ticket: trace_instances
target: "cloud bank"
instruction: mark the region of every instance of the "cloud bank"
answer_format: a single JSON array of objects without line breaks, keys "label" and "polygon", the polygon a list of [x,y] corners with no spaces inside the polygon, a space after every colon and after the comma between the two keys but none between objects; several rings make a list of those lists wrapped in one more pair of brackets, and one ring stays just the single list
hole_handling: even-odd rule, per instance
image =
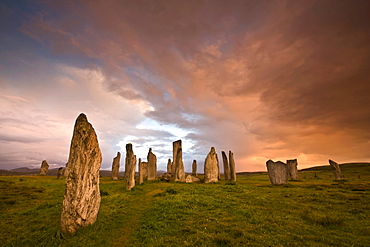
[{"label": "cloud bank", "polygon": [[370,122],[370,75],[368,67],[370,56],[370,36],[368,30],[370,3],[365,1],[212,1],[56,1],[18,4],[7,2],[1,7],[6,25],[2,25],[2,37],[1,64],[4,69],[0,83],[1,90],[0,137],[2,167],[37,165],[44,159],[51,159],[57,166],[66,161],[74,120],[80,112],[85,112],[96,130],[103,152],[103,168],[110,168],[111,161],[117,151],[124,151],[126,142],[132,142],[139,158],[145,158],[150,146],[158,157],[160,169],[165,169],[166,162],[172,155],[172,142],[180,138],[184,141],[185,166],[189,170],[194,158],[201,166],[212,145],[219,152],[233,150],[239,171],[265,170],[265,160],[297,158],[301,168],[327,163],[328,158],[341,162],[370,160],[370,135],[368,129]]}]

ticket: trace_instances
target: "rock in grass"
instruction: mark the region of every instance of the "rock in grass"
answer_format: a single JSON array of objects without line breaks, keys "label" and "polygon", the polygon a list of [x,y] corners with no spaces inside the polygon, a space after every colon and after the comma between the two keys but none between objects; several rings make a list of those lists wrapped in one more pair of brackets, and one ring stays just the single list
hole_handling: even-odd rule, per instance
[{"label": "rock in grass", "polygon": [[113,159],[112,166],[112,179],[114,180],[118,180],[118,179],[120,164],[121,153],[119,152],[117,152],[117,156]]},{"label": "rock in grass", "polygon": [[287,160],[287,167],[289,175],[292,181],[293,180],[299,180],[298,172],[297,165],[298,167],[297,159],[293,159],[291,160]]},{"label": "rock in grass", "polygon": [[131,143],[130,143],[126,145],[126,150],[125,171],[126,189],[127,190],[131,190],[135,185],[135,177],[134,179],[135,173],[136,161],[136,157],[134,154]]},{"label": "rock in grass", "polygon": [[157,160],[156,155],[152,152],[152,148],[150,148],[147,157],[148,163],[147,167],[148,173],[148,180],[155,180],[157,175]]},{"label": "rock in grass", "polygon": [[204,173],[205,183],[218,182],[219,172],[219,168],[217,155],[214,147],[211,147],[211,149],[205,160],[204,167]]},{"label": "rock in grass", "polygon": [[43,160],[41,165],[39,174],[37,175],[46,175],[48,171],[49,167],[49,166],[46,160]]},{"label": "rock in grass", "polygon": [[186,178],[186,183],[188,183],[199,182],[200,180],[197,176],[191,175],[187,175]]},{"label": "rock in grass", "polygon": [[331,167],[333,167],[336,180],[340,180],[342,179],[342,175],[341,170],[339,164],[334,161],[333,161],[329,159],[329,163]]},{"label": "rock in grass", "polygon": [[84,114],[80,114],[76,120],[73,135],[71,142],[69,157],[66,173],[66,184],[63,202],[60,227],[63,233],[74,233],[80,228],[92,224],[96,221],[100,206],[101,196],[100,198],[99,181],[99,172],[101,165],[102,157],[101,152],[96,134],[92,125],[88,122],[87,118]]},{"label": "rock in grass", "polygon": [[274,162],[272,160],[268,160],[266,163],[267,168],[270,180],[272,184],[286,184],[288,181],[288,174],[287,165],[284,163],[280,161]]}]

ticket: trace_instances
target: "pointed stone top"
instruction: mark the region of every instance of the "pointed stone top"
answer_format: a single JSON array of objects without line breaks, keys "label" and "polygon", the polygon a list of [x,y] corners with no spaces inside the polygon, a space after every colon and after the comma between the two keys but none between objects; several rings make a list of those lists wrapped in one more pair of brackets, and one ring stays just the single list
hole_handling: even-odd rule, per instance
[{"label": "pointed stone top", "polygon": [[127,151],[131,150],[132,152],[132,145],[133,144],[130,143],[126,144],[126,151]]},{"label": "pointed stone top", "polygon": [[149,152],[152,152],[152,148],[149,148]]},{"label": "pointed stone top", "polygon": [[196,162],[196,160],[193,160],[193,162]]},{"label": "pointed stone top", "polygon": [[329,164],[333,164],[331,165],[335,164],[339,164],[338,163],[330,159],[329,160]]},{"label": "pointed stone top", "polygon": [[87,117],[84,113],[81,113],[76,120],[76,122],[88,122]]},{"label": "pointed stone top", "polygon": [[117,155],[118,156],[122,155],[121,154],[118,150]]},{"label": "pointed stone top", "polygon": [[209,152],[214,153],[215,153],[215,148],[213,147],[211,147],[211,151]]}]

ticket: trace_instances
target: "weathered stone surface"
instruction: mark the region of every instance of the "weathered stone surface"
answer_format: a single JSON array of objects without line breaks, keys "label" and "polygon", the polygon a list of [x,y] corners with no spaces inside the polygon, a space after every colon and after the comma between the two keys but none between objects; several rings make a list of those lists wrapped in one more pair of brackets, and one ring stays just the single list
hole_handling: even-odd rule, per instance
[{"label": "weathered stone surface", "polygon": [[148,164],[148,180],[155,180],[157,175],[157,159],[155,153],[154,155],[151,148],[150,148],[147,156]]},{"label": "weathered stone surface", "polygon": [[125,174],[126,186],[126,190],[131,190],[135,185],[135,175],[136,159],[136,155],[134,155],[134,154],[131,143],[127,144],[126,145],[126,150],[125,169]]},{"label": "weathered stone surface", "polygon": [[146,162],[141,161],[141,160],[140,158],[138,163],[139,165],[139,184],[141,184],[146,180],[148,179],[148,163]]},{"label": "weathered stone surface", "polygon": [[98,214],[101,200],[99,186],[99,174],[102,158],[101,152],[99,146],[97,137],[93,127],[87,120],[86,116],[84,114],[80,114],[76,120],[73,135],[71,142],[69,157],[66,174],[66,185],[62,208],[61,221],[61,231],[65,233],[73,233],[79,229],[95,222]]},{"label": "weathered stone surface", "polygon": [[164,173],[163,178],[165,181],[169,182],[171,179],[171,173]]},{"label": "weathered stone surface", "polygon": [[174,181],[185,182],[185,175],[184,166],[182,158],[182,144],[181,140],[179,140],[174,142],[173,143],[173,159],[172,176]]},{"label": "weathered stone surface", "polygon": [[197,176],[198,175],[197,172],[197,164],[196,160],[193,160],[192,167],[192,174],[193,176]]},{"label": "weathered stone surface", "polygon": [[204,173],[205,183],[218,182],[219,175],[219,171],[218,158],[214,147],[211,147],[211,149],[205,160],[204,167]]},{"label": "weathered stone surface", "polygon": [[43,160],[41,165],[39,175],[46,175],[48,171],[49,167],[49,166],[46,160]]},{"label": "weathered stone surface", "polygon": [[224,170],[224,178],[225,180],[229,180],[231,179],[230,172],[230,168],[226,153],[223,151],[222,150],[222,155]]},{"label": "weathered stone surface", "polygon": [[118,179],[120,164],[121,153],[119,152],[117,152],[117,156],[113,159],[112,166],[112,179],[114,180],[118,180]]},{"label": "weathered stone surface", "polygon": [[172,172],[172,164],[171,159],[168,159],[167,168],[167,173],[171,174]]},{"label": "weathered stone surface", "polygon": [[236,174],[236,168],[235,164],[234,157],[233,153],[230,150],[229,153],[229,160],[230,176],[230,180],[234,182],[236,182],[237,179]]},{"label": "weathered stone surface", "polygon": [[339,164],[334,161],[333,161],[329,159],[329,162],[330,166],[334,168],[334,172],[336,180],[341,180],[343,178],[341,170]]},{"label": "weathered stone surface", "polygon": [[294,160],[287,160],[287,165],[288,173],[292,181],[293,180],[299,180],[298,172],[297,165],[298,167],[297,159],[292,159]]},{"label": "weathered stone surface", "polygon": [[60,179],[63,175],[64,169],[65,168],[61,167],[58,169],[57,178],[58,179]]},{"label": "weathered stone surface", "polygon": [[188,183],[199,182],[200,180],[197,176],[191,175],[187,175],[186,177],[186,181],[184,182]]},{"label": "weathered stone surface", "polygon": [[286,184],[288,181],[288,174],[287,165],[284,163],[280,161],[274,162],[272,160],[268,160],[266,163],[267,168],[270,180],[272,184]]}]

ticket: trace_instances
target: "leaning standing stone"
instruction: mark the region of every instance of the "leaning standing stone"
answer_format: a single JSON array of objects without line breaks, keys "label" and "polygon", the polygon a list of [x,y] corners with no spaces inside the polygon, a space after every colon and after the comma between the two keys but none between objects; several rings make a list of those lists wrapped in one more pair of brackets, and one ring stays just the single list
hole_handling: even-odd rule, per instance
[{"label": "leaning standing stone", "polygon": [[147,156],[148,162],[148,180],[154,180],[156,179],[157,171],[157,160],[156,155],[152,152],[152,148],[150,148]]},{"label": "leaning standing stone", "polygon": [[234,182],[236,182],[236,170],[234,158],[233,154],[230,150],[229,152],[229,159],[230,175],[230,180]]},{"label": "leaning standing stone", "polygon": [[298,159],[294,159],[292,160],[287,160],[287,166],[288,172],[290,176],[291,180],[299,180],[297,165],[298,165],[297,160]]},{"label": "leaning standing stone", "polygon": [[114,180],[118,180],[118,179],[120,164],[121,153],[119,152],[117,152],[117,156],[113,159],[112,166],[112,179]]},{"label": "leaning standing stone", "polygon": [[215,148],[211,146],[211,150],[205,159],[204,170],[205,183],[218,182],[219,170],[217,154],[216,155]]},{"label": "leaning standing stone", "polygon": [[49,166],[46,160],[43,160],[41,165],[39,175],[46,175],[48,171],[49,167]]},{"label": "leaning standing stone", "polygon": [[230,180],[230,168],[226,154],[223,150],[222,152],[222,156],[224,169],[224,179],[226,180]]},{"label": "leaning standing stone", "polygon": [[73,233],[79,229],[95,222],[98,214],[101,200],[99,186],[99,174],[102,158],[101,152],[99,146],[97,137],[93,127],[87,120],[86,116],[84,114],[80,114],[76,120],[74,128],[66,174],[66,185],[62,208],[61,221],[61,231],[65,233]]},{"label": "leaning standing stone", "polygon": [[334,172],[336,180],[340,180],[342,179],[342,175],[341,170],[339,164],[334,161],[333,161],[329,159],[329,162],[330,166],[334,168]]},{"label": "leaning standing stone", "polygon": [[284,163],[280,161],[274,162],[272,160],[268,160],[266,163],[267,168],[271,183],[274,184],[286,184],[288,181],[288,174],[287,165]]},{"label": "leaning standing stone", "polygon": [[171,159],[168,159],[167,168],[167,173],[170,174],[172,173],[172,164]]},{"label": "leaning standing stone", "polygon": [[126,186],[126,190],[131,190],[135,185],[135,173],[136,161],[136,157],[134,154],[131,143],[130,143],[126,145],[126,156],[125,165],[126,169],[125,174]]}]

